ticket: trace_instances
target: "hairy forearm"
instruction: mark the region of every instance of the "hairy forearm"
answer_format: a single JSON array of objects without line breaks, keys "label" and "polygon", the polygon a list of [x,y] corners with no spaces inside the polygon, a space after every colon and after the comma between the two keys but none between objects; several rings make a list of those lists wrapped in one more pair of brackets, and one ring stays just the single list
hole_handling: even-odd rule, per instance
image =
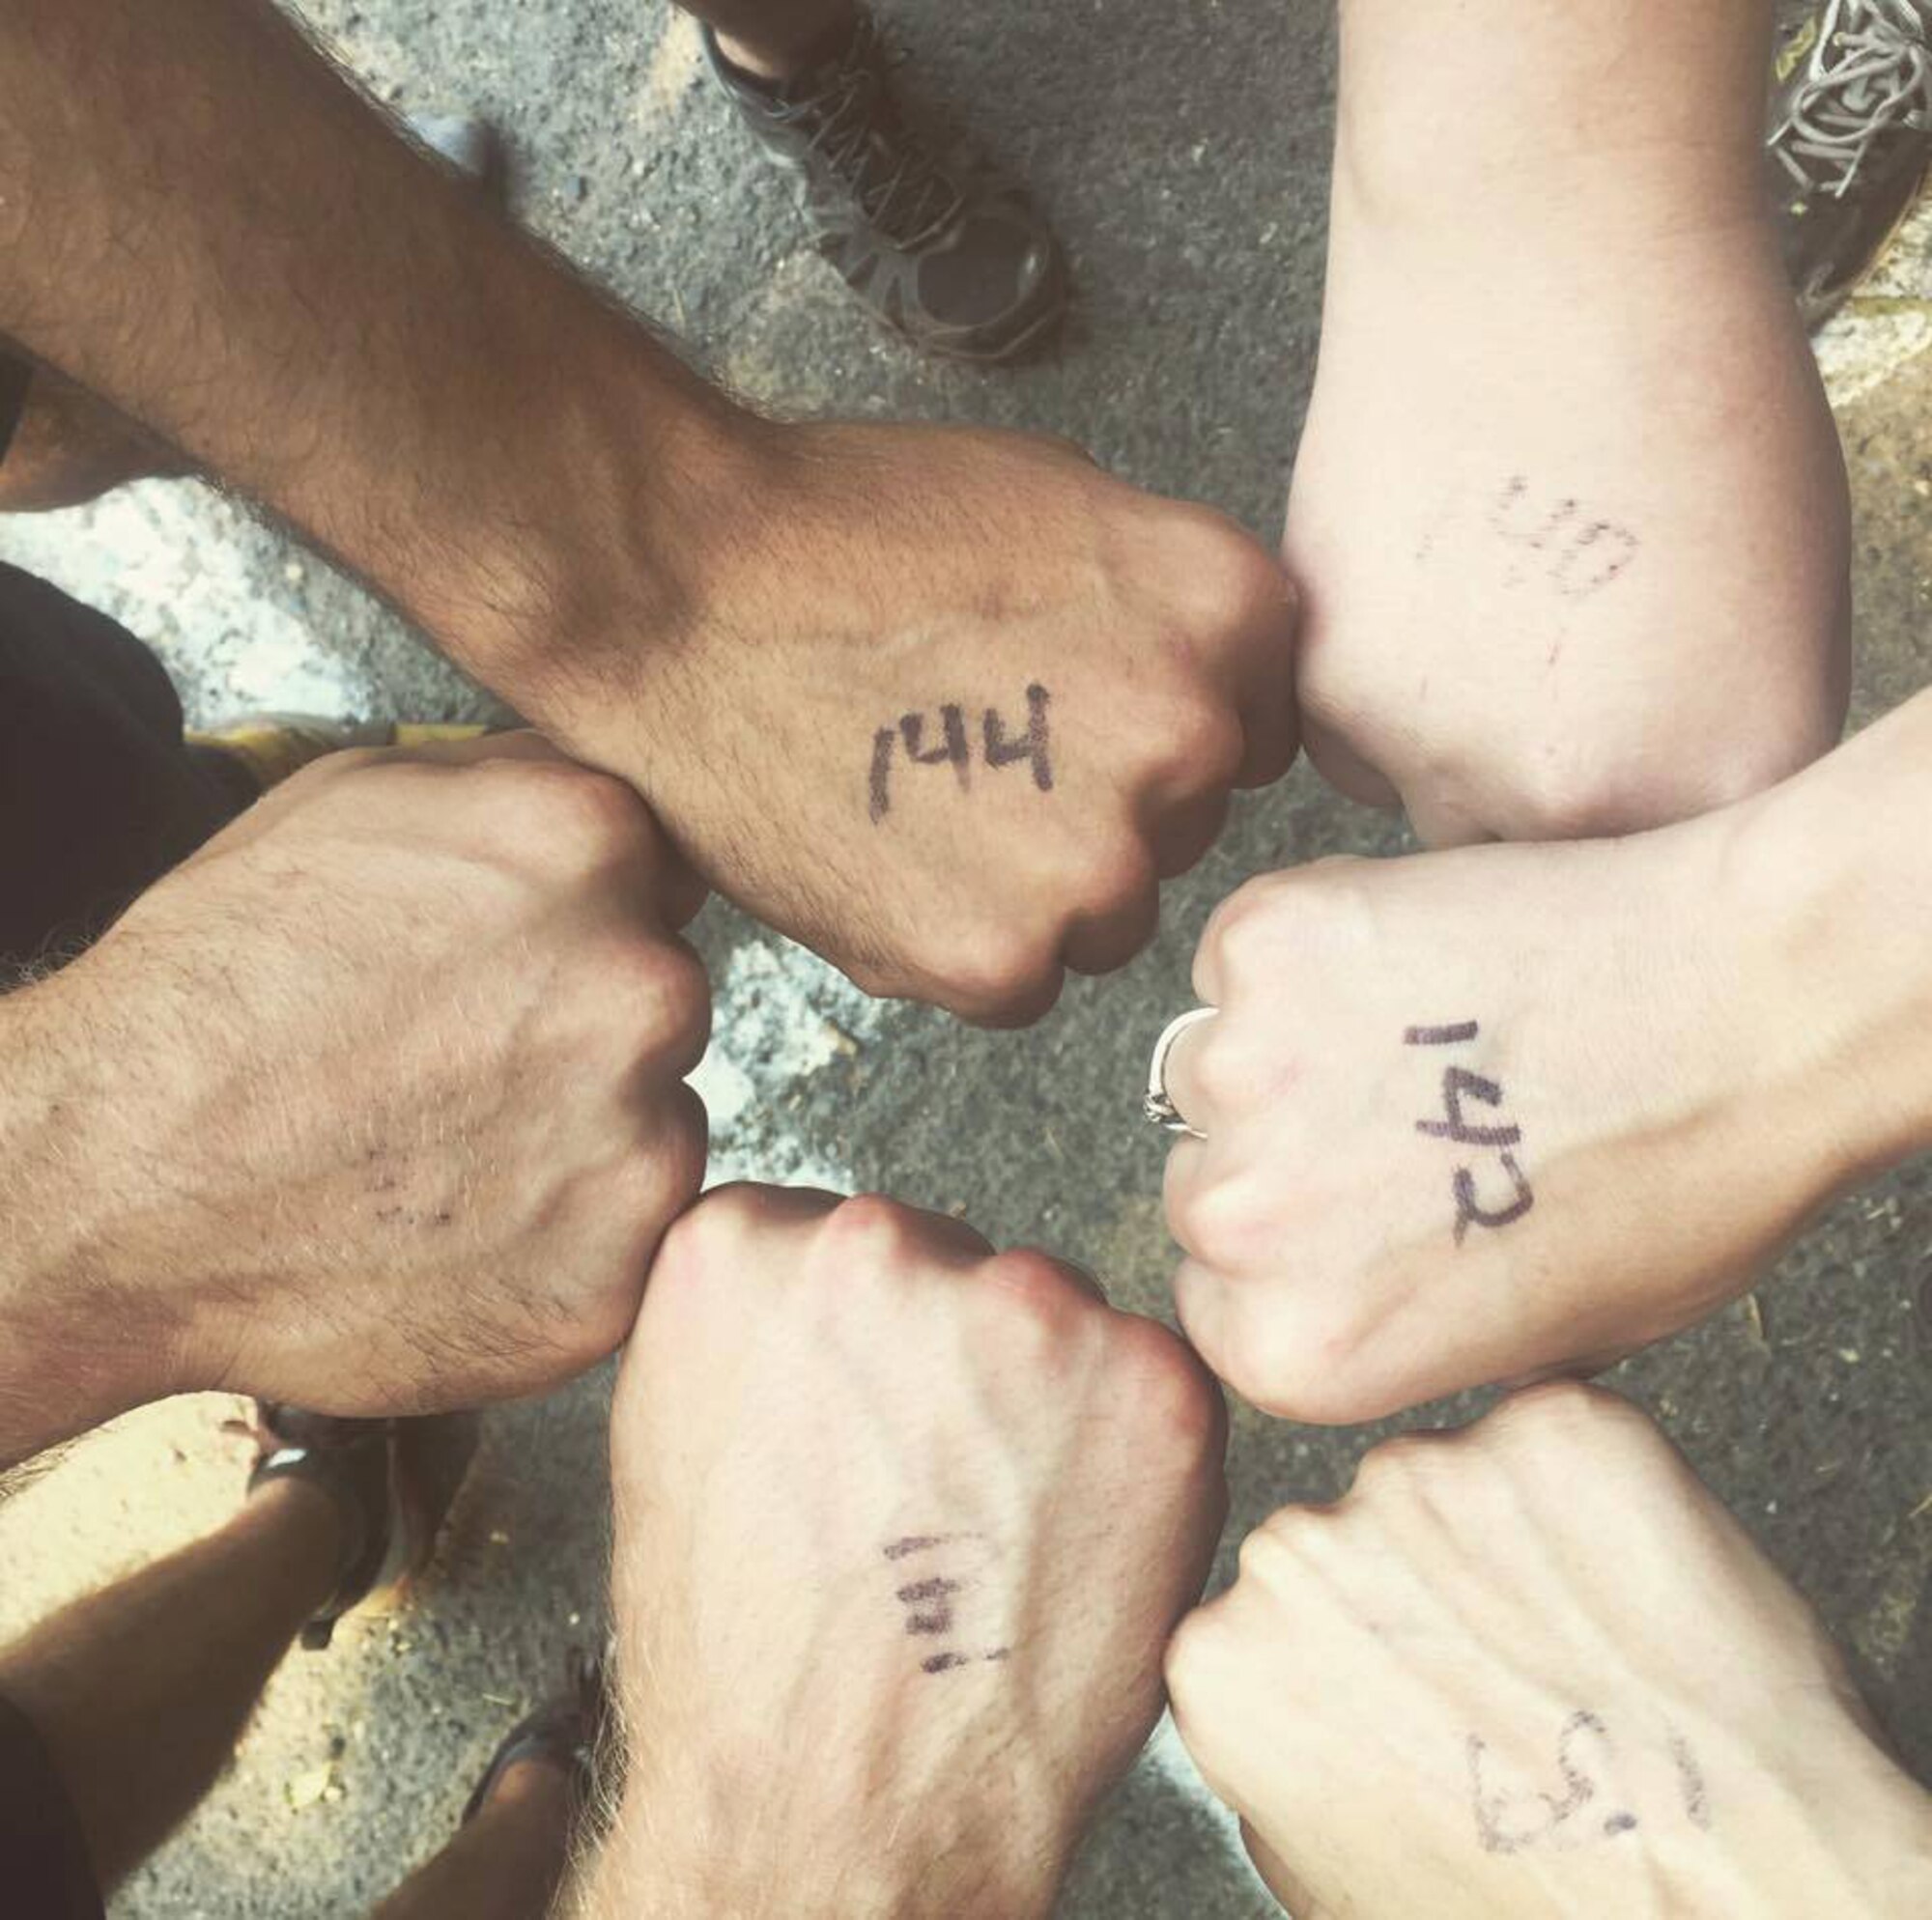
[{"label": "hairy forearm", "polygon": [[1557,0],[1343,0],[1338,174],[1348,186],[1375,207],[1428,209],[1433,216],[1494,218],[1495,203],[1471,204],[1471,193],[1498,197],[1529,217],[1561,216],[1573,184],[1616,184],[1635,218],[1671,218],[1673,200],[1691,181],[1700,208],[1721,203],[1745,213],[1755,210],[1756,161],[1771,29],[1770,0],[1631,0],[1609,7]]},{"label": "hairy forearm", "polygon": [[980,1920],[1042,1920],[1053,1901],[1014,1896],[1002,1885],[1004,1864],[990,1848],[982,1856],[939,1861],[875,1848],[860,1831],[824,1834],[808,1856],[779,1850],[766,1859],[753,1858],[735,1839],[724,1841],[714,1855],[681,1872],[675,1865],[681,1829],[673,1813],[655,1819],[646,1812],[620,1816],[620,1828],[599,1853],[582,1861],[574,1890],[560,1904],[561,1920],[933,1920],[969,1911]]},{"label": "hairy forearm", "polygon": [[619,1659],[609,1738],[622,1795],[602,1812],[600,1840],[579,1862],[570,1892],[559,1904],[560,1920],[944,1920],[967,1912],[981,1920],[1046,1920],[1066,1864],[1058,1855],[1040,1856],[1008,1824],[990,1835],[975,1822],[977,1801],[939,1789],[883,1818],[878,1806],[859,1796],[838,1817],[820,1810],[802,1827],[787,1821],[788,1792],[732,1768],[701,1741],[666,1743],[647,1688],[635,1693],[629,1677],[650,1669],[641,1648]]},{"label": "hairy forearm", "polygon": [[[186,1385],[178,1368],[189,1331],[156,1309],[158,1296],[122,1274],[116,1214],[133,1173],[126,1153],[125,1102],[115,1084],[115,1062],[128,1055],[128,1035],[115,1031],[118,1016],[76,976],[49,980],[0,996],[0,1472],[123,1411]],[[156,1171],[148,1165],[139,1177],[151,1182]]]},{"label": "hairy forearm", "polygon": [[526,704],[574,646],[619,623],[626,636],[676,630],[696,591],[696,553],[743,487],[734,463],[755,428],[552,256],[499,219],[470,184],[421,153],[264,0],[17,0],[0,13],[0,329],[145,423],[227,483],[274,510],[384,591],[480,678]]}]

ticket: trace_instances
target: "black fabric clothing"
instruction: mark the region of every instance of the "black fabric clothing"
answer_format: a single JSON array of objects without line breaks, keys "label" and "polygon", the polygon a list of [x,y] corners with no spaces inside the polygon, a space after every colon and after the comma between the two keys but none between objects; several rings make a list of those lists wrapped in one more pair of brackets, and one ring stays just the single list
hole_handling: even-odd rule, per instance
[{"label": "black fabric clothing", "polygon": [[104,1906],[95,1878],[78,1817],[38,1730],[16,1707],[0,1697],[0,1904],[11,1920],[104,1920]]},{"label": "black fabric clothing", "polygon": [[11,446],[23,411],[33,374],[32,363],[0,349],[0,463],[4,461]]},{"label": "black fabric clothing", "polygon": [[21,968],[63,958],[100,931],[134,896],[183,860],[239,809],[234,789],[184,744],[182,709],[166,673],[153,654],[118,624],[17,568],[0,564],[0,989]]},{"label": "black fabric clothing", "polygon": [[[132,898],[190,853],[239,809],[242,799],[184,744],[181,704],[155,656],[116,623],[20,570],[0,563],[0,992],[21,969],[67,956],[95,935]],[[0,1911],[10,1920],[104,1920],[104,1909],[72,1804],[40,1735],[18,1708],[0,1697]]]}]

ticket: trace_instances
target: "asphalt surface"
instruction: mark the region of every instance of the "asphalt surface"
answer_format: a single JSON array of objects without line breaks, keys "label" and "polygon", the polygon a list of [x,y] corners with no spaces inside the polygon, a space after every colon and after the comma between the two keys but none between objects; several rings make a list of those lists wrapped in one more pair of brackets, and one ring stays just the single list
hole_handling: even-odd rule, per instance
[{"label": "asphalt surface", "polygon": [[[1071,248],[1080,305],[1061,351],[1039,365],[990,377],[932,368],[881,338],[805,251],[784,185],[759,163],[698,71],[689,27],[643,0],[323,0],[312,13],[381,97],[407,107],[480,110],[509,137],[517,212],[761,404],[795,412],[972,418],[1065,432],[1133,480],[1219,504],[1271,537],[1315,362],[1332,111],[1333,30],[1325,5],[1179,0],[985,11],[901,0],[889,11],[923,97],[970,121],[979,144],[1027,177]],[[1222,846],[1168,897],[1160,943],[1122,976],[1071,987],[1060,1012],[1034,1033],[991,1038],[917,1010],[869,1006],[822,969],[714,905],[700,930],[719,980],[719,1048],[706,1073],[723,1171],[876,1188],[966,1215],[996,1240],[1039,1242],[1103,1272],[1122,1304],[1163,1313],[1172,1254],[1157,1208],[1162,1142],[1135,1117],[1148,1043],[1187,994],[1193,944],[1210,909],[1248,873],[1338,852],[1397,852],[1401,830],[1333,798],[1305,771],[1240,807]],[[357,1624],[331,1655],[291,1662],[219,1792],[118,1901],[125,1920],[355,1914],[445,1834],[499,1733],[549,1684],[567,1643],[598,1636],[607,1527],[600,1377],[545,1403],[496,1413],[439,1572],[404,1612]],[[1737,1308],[1619,1370],[1843,1639],[1914,1765],[1932,1773],[1932,1172],[1917,1166],[1833,1210],[1762,1288],[1759,1319]],[[0,553],[46,571],[156,640],[201,719],[268,703],[454,719],[489,705],[364,597],[231,505],[193,486],[149,484],[93,512],[0,529]],[[1925,570],[1932,551],[1932,312],[1922,240],[1828,345],[1858,497],[1861,720],[1932,679]],[[231,1509],[242,1454],[201,1400],[139,1416],[0,1512],[0,1628]],[[1074,1920],[1228,1920],[1271,1909],[1167,1741],[1112,1803],[1064,1901]],[[1339,1492],[1371,1432],[1311,1430],[1236,1413],[1228,1550],[1277,1504]],[[1414,1424],[1465,1418],[1475,1398],[1413,1415]]]}]

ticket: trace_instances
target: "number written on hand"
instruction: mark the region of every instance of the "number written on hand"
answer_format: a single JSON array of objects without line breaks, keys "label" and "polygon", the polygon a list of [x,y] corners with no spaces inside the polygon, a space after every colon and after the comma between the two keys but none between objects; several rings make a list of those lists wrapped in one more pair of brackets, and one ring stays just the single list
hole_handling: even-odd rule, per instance
[{"label": "number written on hand", "polygon": [[903,714],[895,724],[881,726],[874,732],[868,780],[868,813],[874,826],[882,824],[892,810],[894,769],[901,757],[911,767],[951,766],[961,790],[969,788],[974,761],[973,737],[976,731],[982,764],[995,773],[1023,762],[1030,767],[1034,785],[1041,794],[1054,791],[1049,717],[1050,694],[1044,687],[1035,683],[1026,689],[1027,718],[1024,726],[1014,731],[997,709],[984,708],[977,729],[969,729],[965,707],[952,702],[938,708],[936,726],[928,726],[933,717],[921,711]]},{"label": "number written on hand", "polygon": [[[1499,1082],[1454,1063],[1444,1068],[1439,1086],[1444,1117],[1417,1120],[1417,1133],[1493,1156],[1493,1169],[1509,1185],[1509,1196],[1492,1205],[1485,1205],[1476,1164],[1461,1163],[1452,1169],[1451,1187],[1455,1207],[1454,1241],[1461,1247],[1472,1226],[1497,1230],[1523,1217],[1534,1206],[1534,1194],[1514,1150],[1521,1144],[1521,1129],[1505,1117],[1505,1092]],[[1478,1022],[1468,1021],[1437,1026],[1413,1026],[1405,1031],[1406,1046],[1433,1048],[1472,1044],[1481,1034]],[[1474,1110],[1489,1110],[1493,1117],[1480,1117]]]},{"label": "number written on hand", "polygon": [[[1541,1849],[1566,1849],[1616,1841],[1638,1830],[1645,1821],[1680,1820],[1704,1832],[1714,1824],[1703,1768],[1686,1737],[1667,1724],[1662,1736],[1628,1748],[1615,1739],[1603,1716],[1580,1708],[1570,1714],[1558,1732],[1551,1779],[1532,1781],[1497,1759],[1490,1743],[1474,1732],[1466,1736],[1465,1750],[1476,1837],[1484,1851],[1507,1854]],[[1665,1797],[1652,1780],[1649,1799],[1640,1799],[1630,1788],[1662,1771],[1657,1763],[1668,1759],[1674,1788]]]},{"label": "number written on hand", "polygon": [[929,1644],[919,1664],[925,1675],[937,1675],[978,1664],[1006,1662],[1011,1654],[1009,1646],[972,1648],[960,1615],[984,1611],[984,1570],[994,1556],[983,1536],[970,1533],[903,1536],[883,1545],[883,1558],[902,1570],[895,1597],[901,1610],[904,1634]]}]

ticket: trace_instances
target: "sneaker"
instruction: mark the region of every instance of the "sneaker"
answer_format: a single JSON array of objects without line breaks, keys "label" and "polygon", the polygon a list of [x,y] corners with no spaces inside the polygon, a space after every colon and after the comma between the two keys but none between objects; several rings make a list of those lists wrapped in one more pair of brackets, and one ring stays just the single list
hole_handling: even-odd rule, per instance
[{"label": "sneaker", "polygon": [[711,69],[770,160],[800,176],[814,242],[862,301],[894,330],[929,353],[971,362],[1009,362],[1041,343],[1065,314],[1066,296],[1063,256],[1052,235],[1017,185],[983,172],[952,172],[906,125],[892,91],[885,51],[876,25],[862,12],[846,43],[787,81],[769,81],[732,65],[708,27],[703,37]]},{"label": "sneaker", "polygon": [[1780,229],[1786,263],[1806,322],[1815,326],[1832,313],[1875,266],[1917,198],[1932,155],[1932,0],[1832,0],[1811,9],[1787,41],[1777,58],[1768,148],[1780,192]]}]

